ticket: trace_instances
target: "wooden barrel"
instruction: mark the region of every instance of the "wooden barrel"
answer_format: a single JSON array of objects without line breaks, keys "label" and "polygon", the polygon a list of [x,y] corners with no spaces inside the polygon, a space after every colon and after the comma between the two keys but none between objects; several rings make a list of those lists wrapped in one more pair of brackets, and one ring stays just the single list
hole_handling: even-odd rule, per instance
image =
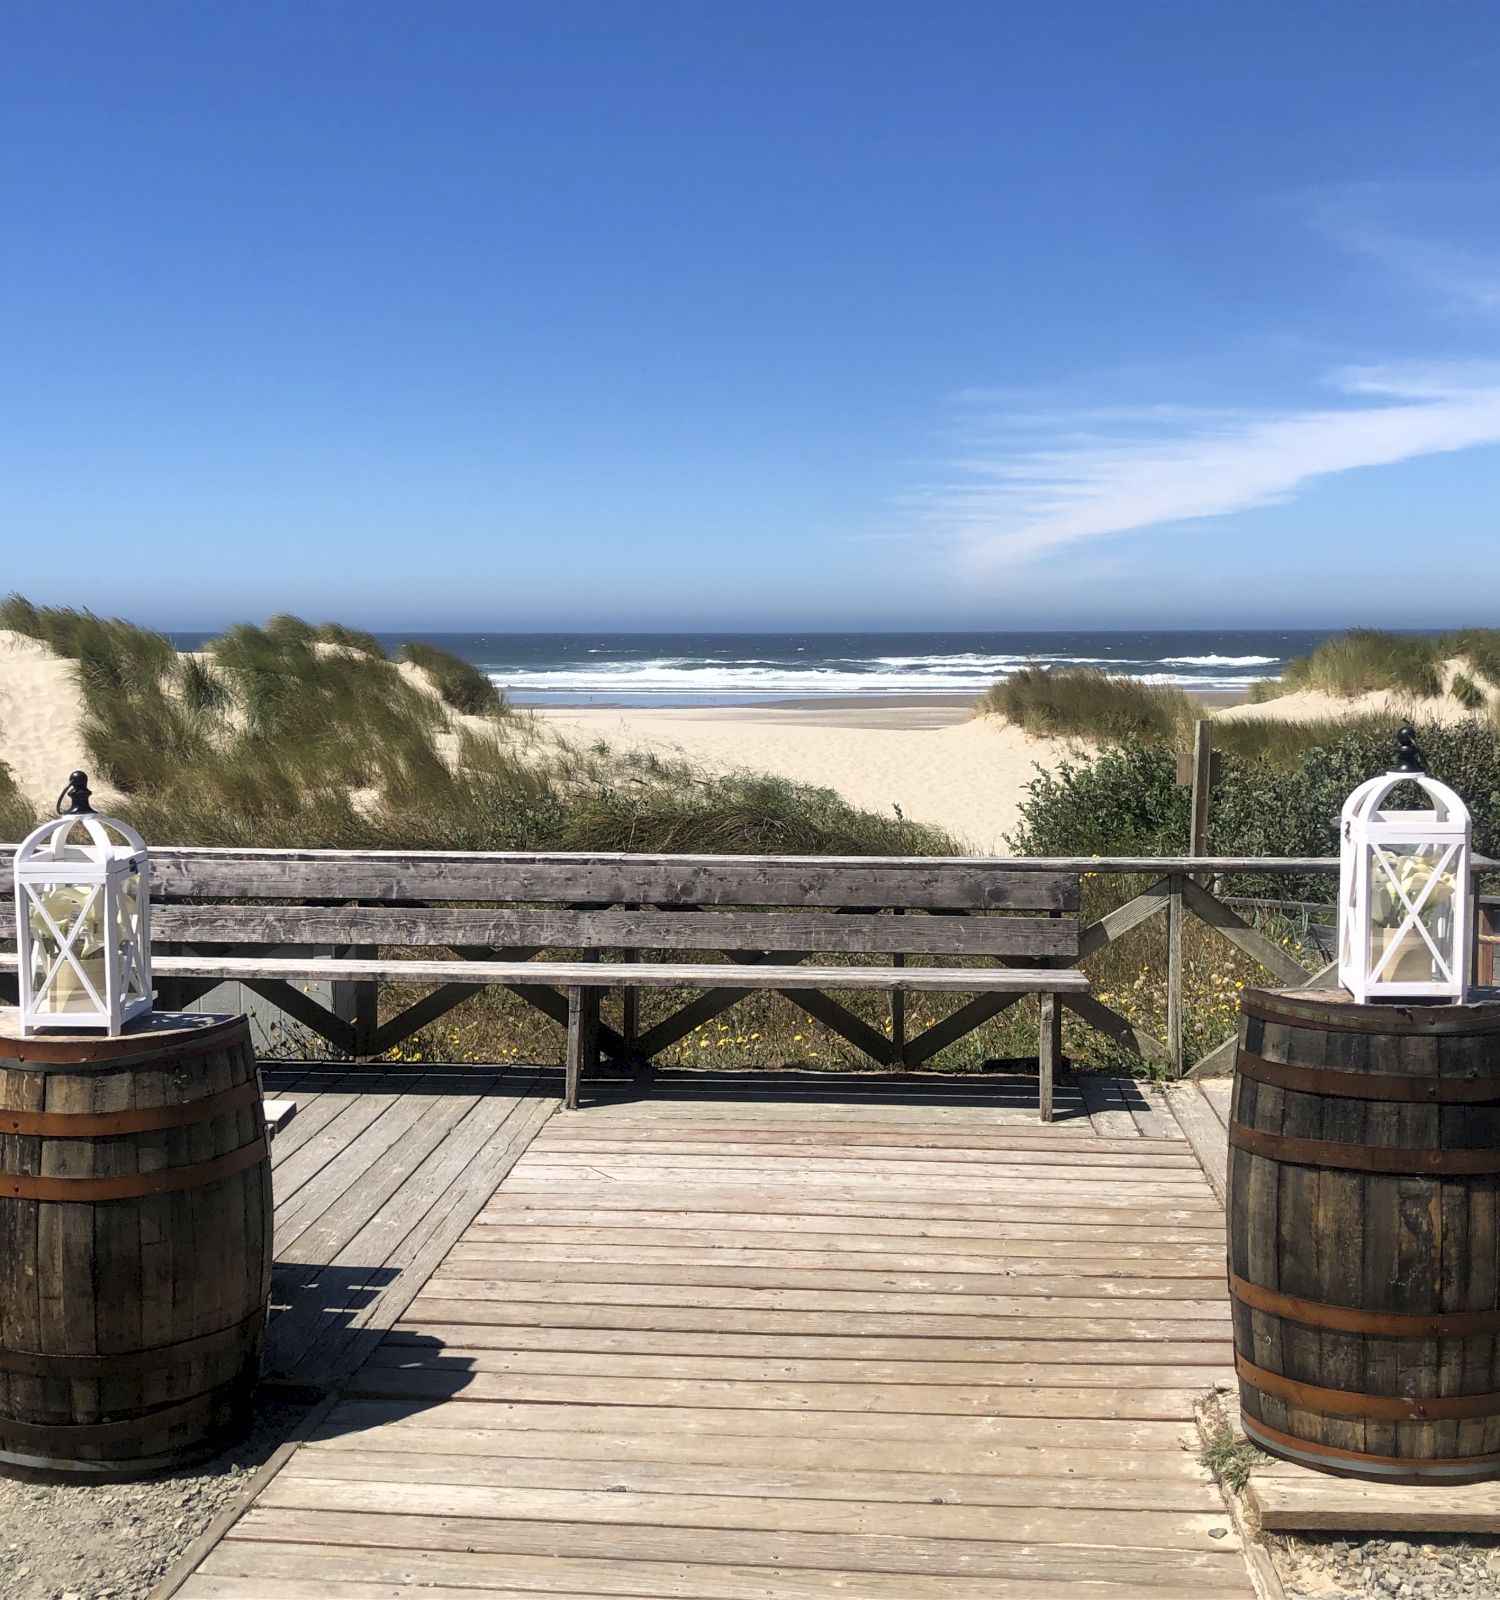
[{"label": "wooden barrel", "polygon": [[272,1207],[267,1140],[258,1074],[245,1019],[157,1013],[134,1024],[122,1038],[53,1032],[22,1039],[13,1012],[0,1014],[0,1467],[64,1476],[128,1476],[206,1455],[245,1419],[258,1374],[269,1295]]},{"label": "wooden barrel", "polygon": [[1392,1482],[1464,1482],[1500,1476],[1500,996],[1492,990],[1468,1005],[1358,1005],[1342,991],[1247,992],[1243,1004],[1229,1136],[1229,1275],[1244,1432],[1269,1453],[1342,1475]]}]

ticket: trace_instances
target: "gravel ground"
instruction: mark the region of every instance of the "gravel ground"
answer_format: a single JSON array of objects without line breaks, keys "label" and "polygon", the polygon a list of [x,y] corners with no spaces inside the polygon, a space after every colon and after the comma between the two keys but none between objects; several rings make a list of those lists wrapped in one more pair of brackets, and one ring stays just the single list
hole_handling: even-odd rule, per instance
[{"label": "gravel ground", "polygon": [[[1333,1533],[1292,1534],[1260,1532],[1242,1497],[1224,1483],[1221,1471],[1221,1483],[1241,1533],[1267,1553],[1287,1600],[1500,1600],[1500,1538],[1476,1535],[1355,1536]],[[1215,1434],[1227,1428],[1250,1464],[1267,1461],[1244,1440],[1238,1425],[1238,1400],[1233,1391],[1221,1389],[1203,1399],[1198,1415],[1200,1434],[1211,1450]],[[1218,1473],[1222,1464],[1208,1459],[1205,1463]]]},{"label": "gravel ground", "polygon": [[220,1510],[242,1493],[250,1476],[294,1429],[308,1409],[307,1404],[266,1395],[260,1399],[251,1431],[240,1443],[195,1467],[133,1483],[44,1485],[0,1477],[0,1592],[5,1600],[144,1600],[165,1570]]},{"label": "gravel ground", "polygon": [[1288,1600],[1493,1600],[1500,1595],[1500,1539],[1455,1535],[1405,1539],[1370,1538],[1357,1540],[1335,1535],[1288,1536],[1267,1534],[1262,1537],[1271,1554]]}]

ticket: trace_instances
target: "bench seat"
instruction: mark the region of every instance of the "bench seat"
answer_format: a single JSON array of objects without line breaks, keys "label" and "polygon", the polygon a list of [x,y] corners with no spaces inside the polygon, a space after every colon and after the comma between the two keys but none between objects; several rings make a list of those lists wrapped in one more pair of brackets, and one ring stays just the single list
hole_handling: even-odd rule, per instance
[{"label": "bench seat", "polygon": [[[1075,870],[989,858],[866,858],[161,849],[152,851],[152,962],[162,1006],[187,1008],[221,982],[239,982],[348,1056],[375,1059],[484,987],[502,985],[567,1029],[566,1105],[577,1106],[581,1083],[603,1054],[644,1073],[650,1060],[752,991],[778,992],[875,1062],[898,1069],[919,1065],[1031,993],[1039,997],[1040,1108],[1047,1119],[1061,1050],[1061,999],[1088,992],[1079,970],[1079,877]],[[906,1036],[906,996],[921,993],[970,997],[914,1037]],[[839,991],[875,991],[890,996],[890,1021],[884,1032],[831,996]],[[642,989],[692,991],[693,996],[640,1030],[638,995]],[[380,986],[429,990],[394,1015],[381,1017]],[[619,1030],[600,1021],[601,996],[616,988],[625,996]],[[14,910],[0,882],[0,940],[14,936]],[[330,1004],[307,992],[312,983],[334,985]],[[15,957],[0,955],[0,975],[15,972]]]}]

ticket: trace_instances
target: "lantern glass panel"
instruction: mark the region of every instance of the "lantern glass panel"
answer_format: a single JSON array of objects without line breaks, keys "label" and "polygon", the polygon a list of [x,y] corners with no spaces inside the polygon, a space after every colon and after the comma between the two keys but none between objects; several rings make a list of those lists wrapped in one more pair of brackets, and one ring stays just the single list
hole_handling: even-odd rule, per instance
[{"label": "lantern glass panel", "polygon": [[1450,981],[1457,882],[1454,845],[1429,842],[1371,845],[1369,944],[1366,957],[1372,983],[1444,983]]},{"label": "lantern glass panel", "polygon": [[146,942],[142,936],[140,906],[140,876],[137,869],[123,875],[118,887],[115,903],[115,939],[122,977],[122,1003],[128,1005],[145,994],[145,982],[137,957],[137,951]]},{"label": "lantern glass panel", "polygon": [[107,1005],[107,960],[104,885],[56,881],[27,886],[28,920],[32,943],[32,977],[35,1009],[44,1014],[62,1016],[94,1013]]}]

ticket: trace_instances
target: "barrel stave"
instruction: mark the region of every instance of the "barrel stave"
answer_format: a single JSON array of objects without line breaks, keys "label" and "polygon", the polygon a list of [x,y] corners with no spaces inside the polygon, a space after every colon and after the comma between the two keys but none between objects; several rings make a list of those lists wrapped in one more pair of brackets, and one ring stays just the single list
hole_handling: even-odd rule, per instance
[{"label": "barrel stave", "polygon": [[[37,1243],[40,1203],[34,1200],[0,1200],[0,1347],[10,1343],[28,1349],[41,1349]],[[46,1075],[0,1062],[0,1108],[33,1111],[43,1109]],[[40,1401],[39,1379],[0,1368],[0,1416],[27,1415]],[[0,1131],[0,1172],[37,1171],[40,1159],[40,1137]]]}]

